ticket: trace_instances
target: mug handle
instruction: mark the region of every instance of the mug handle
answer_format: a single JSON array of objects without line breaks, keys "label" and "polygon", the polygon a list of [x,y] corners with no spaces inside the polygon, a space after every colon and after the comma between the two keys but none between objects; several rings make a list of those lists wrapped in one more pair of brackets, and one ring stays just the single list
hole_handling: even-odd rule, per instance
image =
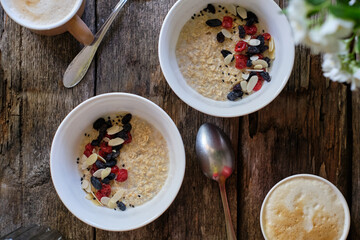
[{"label": "mug handle", "polygon": [[78,15],[75,15],[66,25],[67,30],[81,43],[85,45],[89,45],[93,42],[94,38],[94,37],[91,31],[88,27],[81,19]]}]

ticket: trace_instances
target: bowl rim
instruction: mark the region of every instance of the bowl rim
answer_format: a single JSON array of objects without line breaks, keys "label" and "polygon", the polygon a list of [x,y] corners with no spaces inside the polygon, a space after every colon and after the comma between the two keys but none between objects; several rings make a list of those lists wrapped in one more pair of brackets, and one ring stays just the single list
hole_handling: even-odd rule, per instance
[{"label": "bowl rim", "polygon": [[266,237],[263,225],[263,218],[264,206],[273,191],[279,186],[285,182],[291,180],[295,178],[310,178],[318,180],[323,182],[330,186],[331,188],[335,193],[338,197],[344,209],[344,229],[342,234],[340,238],[340,240],[344,240],[347,238],[350,228],[350,213],[348,205],[345,198],[338,188],[332,183],[328,180],[322,177],[312,174],[296,174],[287,177],[281,180],[274,185],[269,191],[263,201],[261,206],[260,213],[260,225],[262,234],[265,240],[269,239]]},{"label": "bowl rim", "polygon": [[[191,1],[189,0],[178,0],[170,9],[163,22],[160,33],[158,44],[158,57],[163,74],[167,82],[176,95],[187,104],[193,108],[201,112],[212,116],[229,118],[230,117],[238,117],[250,114],[263,108],[272,102],[280,93],[284,88],[288,81],[292,73],[295,57],[295,45],[290,25],[286,17],[284,15],[284,27],[288,33],[289,31],[288,43],[292,46],[288,47],[289,67],[273,93],[267,97],[262,101],[257,102],[255,106],[247,107],[245,106],[249,104],[249,102],[241,106],[240,104],[226,108],[219,106],[215,108],[213,103],[223,102],[221,101],[217,101],[207,98],[205,100],[210,102],[205,107],[205,104],[197,98],[206,98],[196,91],[196,98],[190,95],[182,94],[181,86],[177,86],[176,73],[173,73],[167,65],[168,60],[166,54],[167,50],[163,46],[167,45],[166,37],[169,33],[165,30],[171,26],[170,23],[172,17],[177,10],[184,4]],[[281,8],[272,0],[257,0],[267,2],[280,12]],[[223,1],[219,0],[215,3],[220,3]],[[251,103],[257,99],[252,99]],[[257,96],[258,99],[260,96]]]},{"label": "bowl rim", "polygon": [[[52,142],[50,153],[50,171],[52,182],[56,192],[59,197],[61,201],[70,212],[80,220],[85,223],[93,227],[104,230],[109,231],[117,232],[128,231],[140,228],[154,221],[166,211],[171,205],[175,199],[179,192],[182,185],[185,173],[186,165],[186,159],[185,150],[182,138],[178,129],[174,122],[166,112],[160,107],[156,104],[149,100],[143,97],[129,93],[117,92],[115,93],[107,93],[98,95],[90,98],[82,102],[69,112],[63,120],[57,129]],[[114,228],[110,228],[96,223],[86,218],[83,218],[81,214],[75,213],[71,207],[65,204],[64,197],[59,193],[58,184],[59,184],[55,178],[54,180],[53,173],[57,169],[54,169],[53,162],[54,143],[56,143],[57,139],[62,131],[66,126],[67,123],[72,117],[79,109],[83,108],[90,103],[94,102],[100,99],[109,98],[115,97],[128,97],[139,100],[145,102],[162,113],[162,117],[172,125],[173,136],[181,145],[178,150],[177,154],[181,160],[180,167],[175,170],[179,175],[179,181],[175,182],[171,185],[172,189],[175,189],[174,193],[174,197],[165,202],[163,208],[155,214],[141,223],[129,228],[124,229]],[[151,201],[152,199],[148,200]]]}]

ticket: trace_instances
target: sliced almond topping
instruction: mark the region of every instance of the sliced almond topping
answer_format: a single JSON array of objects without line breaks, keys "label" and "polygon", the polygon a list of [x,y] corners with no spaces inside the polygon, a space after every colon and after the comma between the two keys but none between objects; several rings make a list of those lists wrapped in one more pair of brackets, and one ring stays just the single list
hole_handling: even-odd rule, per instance
[{"label": "sliced almond topping", "polygon": [[244,8],[240,7],[238,7],[236,8],[237,12],[242,19],[246,19],[247,17],[247,12]]},{"label": "sliced almond topping", "polygon": [[92,192],[90,192],[98,203],[102,206],[104,205],[97,199],[97,198],[95,194],[91,191]]},{"label": "sliced almond topping", "polygon": [[102,197],[101,199],[101,203],[105,204],[103,205],[108,205],[110,198],[108,197]]},{"label": "sliced almond topping", "polygon": [[106,163],[106,160],[102,157],[99,155],[98,154],[98,159],[105,163]]},{"label": "sliced almond topping", "polygon": [[109,167],[108,167],[102,171],[101,174],[101,178],[102,180],[108,176],[111,172],[111,168]]},{"label": "sliced almond topping", "polygon": [[231,38],[232,36],[232,35],[228,30],[224,29],[221,30],[221,31],[226,38]]},{"label": "sliced almond topping", "polygon": [[121,131],[122,129],[122,127],[118,125],[115,125],[107,129],[107,134],[112,135],[113,135]]},{"label": "sliced almond topping", "polygon": [[262,68],[261,70],[255,69],[245,69],[246,71],[255,72],[263,72]]},{"label": "sliced almond topping", "polygon": [[90,193],[92,191],[90,182],[85,190],[86,192]]},{"label": "sliced almond topping", "polygon": [[254,75],[255,76],[252,76],[247,84],[247,92],[250,93],[253,89],[257,83],[258,81],[258,76]]},{"label": "sliced almond topping", "polygon": [[264,67],[260,64],[256,65],[255,64],[254,69],[262,69]]},{"label": "sliced almond topping", "polygon": [[229,12],[235,16],[236,16],[237,12],[236,10],[236,6],[232,4],[226,4],[225,7]]},{"label": "sliced almond topping", "polygon": [[85,189],[83,190],[87,189],[88,185],[89,187],[89,182],[88,181],[84,179],[85,180],[83,180],[81,185],[82,189]]},{"label": "sliced almond topping", "polygon": [[275,59],[275,51],[273,51],[269,53],[269,57],[271,60]]},{"label": "sliced almond topping", "polygon": [[91,200],[93,198],[91,194],[86,194],[85,198],[89,200]]},{"label": "sliced almond topping", "polygon": [[244,39],[244,41],[249,42],[247,41],[251,40],[251,36],[250,35],[246,35]]},{"label": "sliced almond topping", "polygon": [[240,82],[240,85],[243,91],[247,91],[247,81],[244,81]]},{"label": "sliced almond topping", "polygon": [[124,192],[125,191],[121,189],[117,191],[110,200],[109,199],[108,206],[111,208],[116,208],[117,205],[116,204],[117,201],[123,196]]},{"label": "sliced almond topping", "polygon": [[253,46],[257,46],[260,45],[261,41],[260,43],[260,40],[256,39],[253,39],[249,40],[249,45]]},{"label": "sliced almond topping", "polygon": [[99,169],[93,173],[93,176],[97,178],[101,178],[102,174],[102,173],[104,169]]},{"label": "sliced almond topping", "polygon": [[259,59],[252,62],[254,63],[252,64],[257,65],[261,65],[263,69],[264,68],[267,68],[268,66],[268,64],[265,60]]},{"label": "sliced almond topping", "polygon": [[114,138],[116,139],[111,139],[108,143],[109,146],[117,146],[124,143],[124,140],[121,138]]},{"label": "sliced almond topping", "polygon": [[233,58],[233,54],[229,54],[224,58],[224,62],[226,65],[230,64]]},{"label": "sliced almond topping", "polygon": [[259,59],[259,56],[258,55],[254,55],[250,57],[250,60],[255,61]]},{"label": "sliced almond topping", "polygon": [[272,52],[273,51],[275,46],[274,41],[272,36],[269,41],[269,52]]},{"label": "sliced almond topping", "polygon": [[103,140],[104,142],[108,142],[110,139],[106,137],[104,137]]},{"label": "sliced almond topping", "polygon": [[245,80],[247,80],[249,76],[249,74],[247,73],[242,73],[242,78]]},{"label": "sliced almond topping", "polygon": [[89,166],[95,163],[98,157],[99,156],[95,153],[92,154],[88,157],[86,161],[86,165]]}]

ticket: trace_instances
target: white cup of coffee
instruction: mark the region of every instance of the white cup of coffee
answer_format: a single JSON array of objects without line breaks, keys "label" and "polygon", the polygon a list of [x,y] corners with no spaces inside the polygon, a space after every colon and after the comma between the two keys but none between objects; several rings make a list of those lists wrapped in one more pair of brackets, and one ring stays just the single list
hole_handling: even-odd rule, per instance
[{"label": "white cup of coffee", "polygon": [[32,31],[42,35],[46,35],[50,36],[60,34],[68,31],[80,42],[88,46],[93,41],[94,37],[92,33],[85,23],[80,19],[85,7],[85,0],[0,0],[1,4],[8,16],[14,20],[17,23],[31,30]]},{"label": "white cup of coffee", "polygon": [[311,174],[301,174],[288,177],[277,183],[269,192],[265,198],[261,207],[260,220],[261,229],[265,240],[282,239],[290,240],[295,239],[324,239],[329,240],[333,239],[340,240],[345,240],[348,234],[350,226],[350,215],[347,203],[340,191],[331,183],[325,179]]}]

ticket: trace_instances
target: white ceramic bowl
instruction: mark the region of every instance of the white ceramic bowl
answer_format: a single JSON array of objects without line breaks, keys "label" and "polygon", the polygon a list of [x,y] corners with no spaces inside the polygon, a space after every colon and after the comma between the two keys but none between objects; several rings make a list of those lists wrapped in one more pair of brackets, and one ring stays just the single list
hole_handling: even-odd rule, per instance
[{"label": "white ceramic bowl", "polygon": [[349,232],[350,226],[350,214],[348,206],[346,201],[344,197],[337,187],[327,180],[321,177],[315,175],[309,174],[296,174],[298,175],[293,175],[286,178],[277,183],[268,193],[265,198],[261,206],[260,219],[261,230],[265,240],[269,240],[268,239],[265,234],[263,223],[263,215],[264,207],[267,201],[271,194],[278,186],[287,181],[291,180],[295,178],[305,178],[319,180],[329,185],[338,197],[344,209],[344,214],[345,218],[344,225],[344,230],[342,235],[341,236],[340,240],[345,240],[347,237]]},{"label": "white ceramic bowl", "polygon": [[[164,75],[169,85],[179,98],[192,107],[204,113],[215,116],[224,117],[232,117],[245,115],[261,109],[268,104],[279,94],[286,84],[292,70],[294,59],[294,43],[290,26],[285,16],[279,12],[282,11],[273,0],[203,0],[199,1],[191,0],[179,0],[171,9],[167,15],[162,26],[159,41],[159,58],[161,67]],[[206,7],[208,3],[221,4],[236,4],[254,12],[259,17],[259,22],[263,23],[268,31],[275,40],[275,54],[276,58],[273,63],[270,74],[272,77],[271,83],[263,85],[262,89],[241,100],[233,102],[229,101],[216,101],[205,97],[198,93],[187,84],[179,69],[175,51],[178,38],[183,26],[191,17],[195,13]]]},{"label": "white ceramic bowl", "polygon": [[[121,93],[110,93],[94,97],[82,103],[69,113],[59,127],[54,137],[51,150],[50,163],[51,174],[54,186],[60,198],[67,208],[78,218],[91,226],[102,229],[112,231],[123,231],[135,229],[150,223],[158,217],[168,208],[175,198],[179,190],[183,180],[185,169],[185,154],[183,142],[176,126],[171,119],[160,107],[148,100],[133,94]],[[168,177],[163,187],[160,191],[154,198],[142,205],[133,208],[129,208],[125,211],[116,211],[108,208],[95,206],[91,201],[84,198],[86,194],[81,188],[80,180],[81,176],[76,163],[76,158],[78,155],[79,142],[87,128],[98,118],[111,113],[115,113],[121,111],[129,112],[146,120],[161,132],[167,143],[169,150],[169,156],[170,160]]]}]

